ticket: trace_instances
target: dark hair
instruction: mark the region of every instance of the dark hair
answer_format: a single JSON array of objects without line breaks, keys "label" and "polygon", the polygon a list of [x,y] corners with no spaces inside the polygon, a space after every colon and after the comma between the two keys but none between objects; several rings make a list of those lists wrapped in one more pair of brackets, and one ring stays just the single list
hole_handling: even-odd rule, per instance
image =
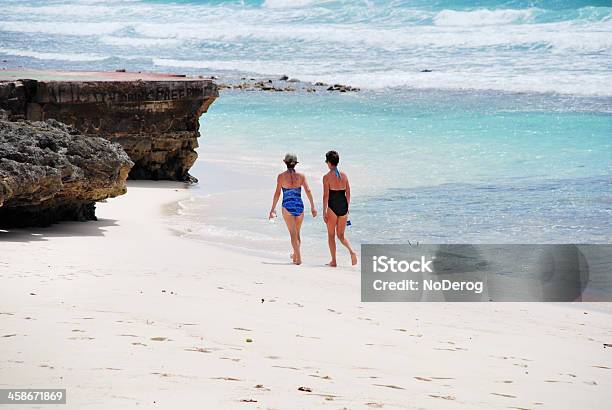
[{"label": "dark hair", "polygon": [[326,158],[326,162],[328,162],[334,166],[337,166],[339,162],[339,155],[336,151],[332,150],[330,151],[328,151],[325,156]]},{"label": "dark hair", "polygon": [[284,161],[284,162],[288,169],[293,170],[297,164],[296,162],[290,162]]}]

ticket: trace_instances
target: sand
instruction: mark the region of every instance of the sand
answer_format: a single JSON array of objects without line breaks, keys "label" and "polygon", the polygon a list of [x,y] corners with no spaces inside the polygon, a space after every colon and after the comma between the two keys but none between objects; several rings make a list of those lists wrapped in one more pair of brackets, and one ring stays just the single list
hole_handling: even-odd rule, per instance
[{"label": "sand", "polygon": [[[190,194],[182,183],[131,182],[128,194],[98,205],[99,222],[57,224],[49,228],[0,232],[0,388],[67,388],[68,409],[218,409],[222,408],[303,409],[321,408],[338,409],[460,409],[526,408],[531,409],[605,409],[612,399],[612,348],[604,348],[604,343],[612,343],[612,316],[607,306],[587,304],[524,304],[360,303],[359,270],[348,268],[335,270],[307,263],[299,267],[280,261],[242,253],[174,235],[163,216],[168,205]],[[338,262],[348,265],[348,256]]]}]

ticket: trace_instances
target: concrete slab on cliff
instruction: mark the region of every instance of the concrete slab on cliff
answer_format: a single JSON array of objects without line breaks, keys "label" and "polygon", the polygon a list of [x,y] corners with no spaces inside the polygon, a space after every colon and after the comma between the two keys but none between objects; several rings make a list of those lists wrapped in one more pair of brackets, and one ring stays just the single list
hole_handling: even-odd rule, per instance
[{"label": "concrete slab on cliff", "polygon": [[9,69],[0,69],[0,81],[14,81],[22,79],[33,79],[39,81],[135,81],[139,80],[148,81],[178,81],[211,80],[207,78],[201,76],[197,77],[188,76],[181,74],[146,72],[135,72],[117,71],[113,72],[103,71],[79,71],[41,70],[22,68]]}]

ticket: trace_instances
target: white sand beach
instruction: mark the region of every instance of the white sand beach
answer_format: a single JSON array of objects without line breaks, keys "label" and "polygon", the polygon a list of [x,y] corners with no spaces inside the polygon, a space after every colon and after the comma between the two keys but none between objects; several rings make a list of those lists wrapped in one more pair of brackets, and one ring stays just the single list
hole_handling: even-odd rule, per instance
[{"label": "white sand beach", "polygon": [[67,388],[68,409],[256,409],[419,409],[511,409],[606,409],[612,399],[612,349],[603,345],[612,342],[612,312],[608,305],[527,303],[463,304],[437,303],[360,303],[359,269],[331,269],[306,263],[300,266],[245,254],[174,235],[164,221],[164,207],[190,194],[183,183],[130,182],[127,194],[98,205],[98,222],[58,224],[44,229],[33,228],[0,233],[0,388]]}]

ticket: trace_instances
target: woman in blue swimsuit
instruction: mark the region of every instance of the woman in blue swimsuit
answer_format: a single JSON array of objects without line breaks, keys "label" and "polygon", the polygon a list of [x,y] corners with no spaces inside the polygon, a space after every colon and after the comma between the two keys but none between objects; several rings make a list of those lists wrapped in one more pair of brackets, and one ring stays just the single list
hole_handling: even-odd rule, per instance
[{"label": "woman in blue swimsuit", "polygon": [[300,231],[304,216],[304,207],[301,195],[301,187],[303,186],[310,204],[311,211],[313,218],[317,215],[311,191],[304,175],[295,171],[295,167],[298,163],[296,154],[287,153],[285,156],[284,162],[287,168],[286,171],[278,175],[276,188],[273,199],[272,207],[269,214],[269,219],[276,218],[276,206],[280,197],[281,191],[283,195],[282,204],[282,213],[290,234],[293,251],[291,257],[294,264],[298,265],[302,263],[300,248],[301,240],[300,235]]}]

